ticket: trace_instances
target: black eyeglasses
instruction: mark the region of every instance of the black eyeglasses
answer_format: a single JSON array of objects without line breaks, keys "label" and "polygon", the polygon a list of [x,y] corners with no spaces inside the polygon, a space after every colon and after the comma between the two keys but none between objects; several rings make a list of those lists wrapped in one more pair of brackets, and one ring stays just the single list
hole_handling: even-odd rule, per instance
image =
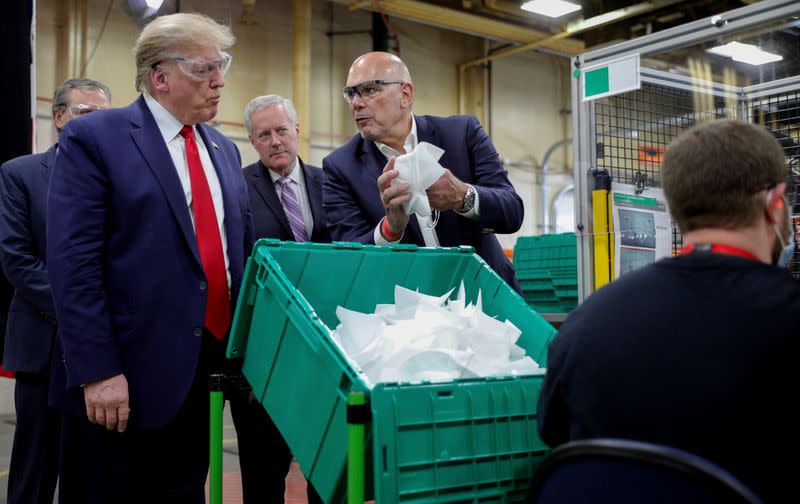
[{"label": "black eyeglasses", "polygon": [[352,103],[353,99],[355,98],[356,94],[362,97],[362,99],[369,99],[379,94],[386,85],[397,84],[403,85],[407,83],[403,81],[377,80],[369,80],[357,84],[353,86],[346,86],[342,88],[342,93],[344,98],[348,103]]}]

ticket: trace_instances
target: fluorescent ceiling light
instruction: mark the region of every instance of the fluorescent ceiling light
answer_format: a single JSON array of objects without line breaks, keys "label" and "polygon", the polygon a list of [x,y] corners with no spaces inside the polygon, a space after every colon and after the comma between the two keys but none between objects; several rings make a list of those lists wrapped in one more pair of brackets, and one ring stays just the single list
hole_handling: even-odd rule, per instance
[{"label": "fluorescent ceiling light", "polygon": [[754,45],[748,44],[744,44],[734,41],[727,44],[708,49],[708,52],[722,56],[731,58],[735,61],[741,62],[753,65],[759,65],[784,60],[781,55],[770,53],[761,49]]},{"label": "fluorescent ceiling light", "polygon": [[580,5],[562,0],[532,0],[525,3],[521,6],[521,9],[534,13],[556,18],[575,11],[579,10],[583,7]]},{"label": "fluorescent ceiling light", "polygon": [[758,53],[746,54],[733,57],[733,60],[753,65],[760,65],[783,60],[783,57],[779,55],[763,51],[759,51]]}]

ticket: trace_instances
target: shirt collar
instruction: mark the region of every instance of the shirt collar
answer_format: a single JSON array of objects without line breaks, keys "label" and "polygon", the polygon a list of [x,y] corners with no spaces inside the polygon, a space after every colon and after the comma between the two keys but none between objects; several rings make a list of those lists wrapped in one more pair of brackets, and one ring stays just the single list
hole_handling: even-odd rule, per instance
[{"label": "shirt collar", "polygon": [[[298,158],[296,155],[293,165],[289,174],[288,178],[293,181],[300,186],[302,179],[302,170],[298,169],[299,163]],[[273,182],[274,183],[278,183],[282,176],[274,171],[264,166],[266,170],[269,174]]]},{"label": "shirt collar", "polygon": [[[411,130],[404,142],[404,149],[408,154],[415,149],[418,141],[417,136],[417,127],[415,118],[412,113],[412,121]],[[400,156],[402,154],[387,145],[377,141],[374,142],[379,150],[387,159],[392,156]]]},{"label": "shirt collar", "polygon": [[145,102],[152,114],[156,122],[160,132],[164,140],[167,144],[176,138],[180,131],[184,127],[183,123],[174,116],[146,91],[144,91],[143,95]]}]

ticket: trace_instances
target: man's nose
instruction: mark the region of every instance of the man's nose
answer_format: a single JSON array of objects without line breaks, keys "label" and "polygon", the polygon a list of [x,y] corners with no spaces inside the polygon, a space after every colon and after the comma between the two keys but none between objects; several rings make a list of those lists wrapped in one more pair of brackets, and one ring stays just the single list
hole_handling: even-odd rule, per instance
[{"label": "man's nose", "polygon": [[225,84],[224,77],[220,68],[216,67],[211,76],[211,87],[216,88],[223,87]]},{"label": "man's nose", "polygon": [[365,104],[363,97],[357,92],[353,95],[353,99],[351,103],[351,106],[355,109],[360,109],[364,108]]}]

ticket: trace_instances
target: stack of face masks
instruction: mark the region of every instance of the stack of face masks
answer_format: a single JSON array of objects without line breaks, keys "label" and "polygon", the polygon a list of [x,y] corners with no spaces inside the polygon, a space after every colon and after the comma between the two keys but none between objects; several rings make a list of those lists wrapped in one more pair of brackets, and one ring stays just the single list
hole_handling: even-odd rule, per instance
[{"label": "stack of face masks", "polygon": [[515,344],[521,333],[510,321],[502,322],[483,313],[480,291],[475,305],[465,303],[463,282],[456,300],[448,300],[453,290],[440,297],[426,295],[397,286],[395,290],[395,305],[377,305],[374,314],[365,314],[338,307],[336,313],[340,322],[333,334],[334,340],[372,384],[384,382],[398,382],[449,381],[460,378],[533,374],[540,371],[538,364],[525,355],[525,351]]}]

